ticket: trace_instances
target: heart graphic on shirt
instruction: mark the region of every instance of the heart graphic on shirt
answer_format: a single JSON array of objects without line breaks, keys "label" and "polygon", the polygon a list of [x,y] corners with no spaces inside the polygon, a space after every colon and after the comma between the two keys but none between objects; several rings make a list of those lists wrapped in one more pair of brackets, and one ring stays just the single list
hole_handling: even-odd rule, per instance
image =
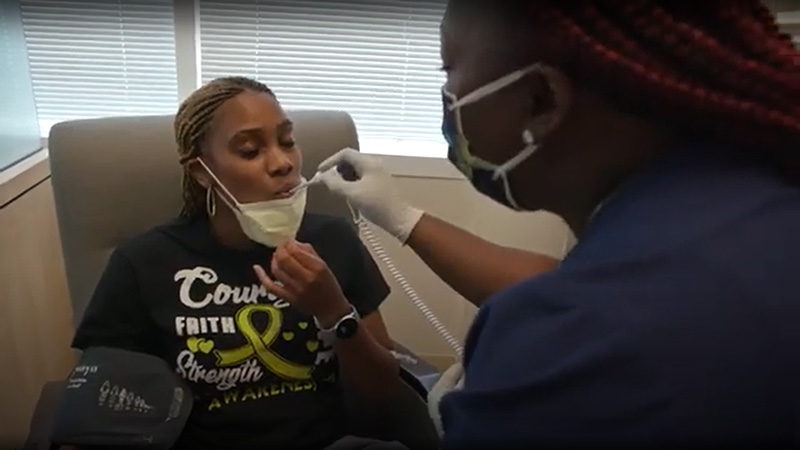
[{"label": "heart graphic on shirt", "polygon": [[186,342],[187,348],[193,353],[200,351],[207,354],[211,352],[214,347],[213,341],[202,338],[200,338],[193,336],[188,338]]},{"label": "heart graphic on shirt", "polygon": [[210,353],[214,347],[214,342],[210,340],[202,339],[201,340],[198,344],[198,349],[202,352],[206,354]]},{"label": "heart graphic on shirt", "polygon": [[299,322],[298,325],[299,328],[303,330],[307,329],[308,327],[308,322]]},{"label": "heart graphic on shirt", "polygon": [[313,340],[315,341],[308,341],[306,342],[306,346],[309,352],[313,352],[312,353],[317,351],[319,347],[319,341]]},{"label": "heart graphic on shirt", "polygon": [[285,341],[291,341],[294,337],[295,336],[293,332],[289,331],[286,331],[282,333],[282,336]]},{"label": "heart graphic on shirt", "polygon": [[186,342],[187,347],[192,353],[196,353],[198,349],[198,344],[199,338],[193,336],[189,338],[188,338]]}]

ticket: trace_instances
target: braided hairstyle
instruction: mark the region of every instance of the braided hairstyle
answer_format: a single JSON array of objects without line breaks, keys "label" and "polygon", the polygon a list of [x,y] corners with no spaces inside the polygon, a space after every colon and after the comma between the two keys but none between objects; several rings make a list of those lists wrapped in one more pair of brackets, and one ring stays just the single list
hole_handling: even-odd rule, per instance
[{"label": "braided hairstyle", "polygon": [[793,177],[800,175],[800,53],[794,47],[790,36],[780,33],[771,12],[757,0],[707,0],[695,1],[647,0],[537,0],[498,2],[491,0],[450,0],[449,9],[472,7],[502,20],[505,25],[527,30],[530,41],[521,44],[531,48],[537,59],[561,68],[587,86],[606,94],[622,108],[646,115],[652,119],[674,124],[689,133],[709,136],[735,144],[731,146],[761,153],[776,162]]},{"label": "braided hairstyle", "polygon": [[[224,77],[215,79],[196,90],[182,102],[174,119],[174,131],[180,160],[182,164],[201,155],[201,149],[204,143],[215,113],[223,103],[245,91],[270,94],[274,97],[274,93],[264,84],[252,79],[244,77]],[[182,217],[191,217],[205,213],[204,199],[206,194],[205,190],[191,175],[188,166],[184,165],[182,196],[183,198]]]}]

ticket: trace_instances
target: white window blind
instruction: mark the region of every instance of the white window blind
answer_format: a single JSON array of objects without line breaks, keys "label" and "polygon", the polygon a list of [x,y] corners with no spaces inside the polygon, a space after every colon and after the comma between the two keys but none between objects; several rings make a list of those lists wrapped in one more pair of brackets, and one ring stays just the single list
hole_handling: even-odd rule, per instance
[{"label": "white window blind", "polygon": [[764,4],[776,14],[776,18],[779,26],[783,32],[792,35],[795,48],[800,49],[800,1],[796,0],[765,0]]},{"label": "white window blind", "polygon": [[784,32],[792,35],[793,41],[795,45],[795,48],[800,49],[800,9],[788,10],[780,12],[777,15],[778,23],[782,30]]},{"label": "white window blind", "polygon": [[348,111],[356,123],[363,152],[438,157],[446,156],[446,145],[441,135],[442,104],[440,90],[445,77],[440,72],[439,27],[446,0],[238,0],[199,0],[201,60],[200,69],[203,83],[222,76],[241,75],[253,77],[267,84],[274,91],[285,108],[299,109],[322,108]]},{"label": "white window blind", "polygon": [[160,114],[174,113],[177,107],[177,86],[175,60],[174,25],[172,0],[21,0],[22,16],[28,51],[33,88],[42,133],[46,135],[53,124],[65,120],[117,115]]}]

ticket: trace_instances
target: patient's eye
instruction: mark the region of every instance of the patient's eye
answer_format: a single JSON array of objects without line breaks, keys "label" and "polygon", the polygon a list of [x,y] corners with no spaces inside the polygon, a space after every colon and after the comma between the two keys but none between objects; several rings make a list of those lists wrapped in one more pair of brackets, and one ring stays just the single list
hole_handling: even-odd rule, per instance
[{"label": "patient's eye", "polygon": [[250,159],[257,157],[261,149],[266,147],[264,140],[265,138],[260,135],[260,129],[254,128],[239,131],[233,135],[228,144],[231,150],[243,158]]},{"label": "patient's eye", "polygon": [[279,140],[279,144],[282,148],[287,149],[293,149],[296,145],[296,143],[294,139],[290,136],[286,138],[282,138]]},{"label": "patient's eye", "polygon": [[287,120],[278,126],[277,132],[278,136],[278,145],[284,149],[289,150],[293,149],[296,145],[293,135],[293,127],[291,122]]},{"label": "patient's eye", "polygon": [[253,145],[242,145],[237,150],[242,157],[249,159],[253,159],[258,155],[259,151],[258,147]]}]

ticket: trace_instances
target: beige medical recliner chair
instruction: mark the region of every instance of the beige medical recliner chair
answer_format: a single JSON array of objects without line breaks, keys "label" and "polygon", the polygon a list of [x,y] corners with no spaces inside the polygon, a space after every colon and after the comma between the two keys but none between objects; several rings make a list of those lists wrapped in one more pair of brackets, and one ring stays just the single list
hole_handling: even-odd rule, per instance
[{"label": "beige medical recliner chair", "polygon": [[[178,162],[172,126],[173,116],[146,116],[109,118],[64,122],[53,127],[50,134],[49,146],[52,183],[70,293],[77,325],[111,252],[121,241],[175,218],[181,207],[181,167]],[[350,401],[348,405],[354,433],[403,442],[412,449],[438,447],[438,438],[426,409],[424,387],[404,369],[405,390],[395,403],[380,413]],[[293,111],[288,113],[295,126],[295,138],[303,153],[304,161],[303,174],[309,179],[321,161],[344,147],[359,148],[355,126],[349,114],[332,111]],[[345,202],[320,187],[311,187],[308,204],[308,211],[351,217]]]}]

